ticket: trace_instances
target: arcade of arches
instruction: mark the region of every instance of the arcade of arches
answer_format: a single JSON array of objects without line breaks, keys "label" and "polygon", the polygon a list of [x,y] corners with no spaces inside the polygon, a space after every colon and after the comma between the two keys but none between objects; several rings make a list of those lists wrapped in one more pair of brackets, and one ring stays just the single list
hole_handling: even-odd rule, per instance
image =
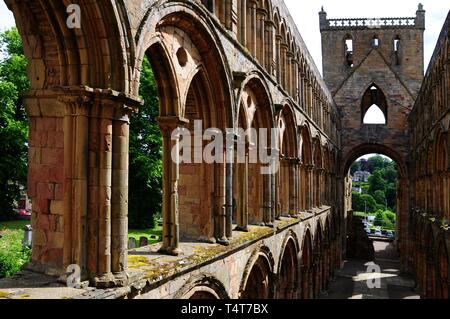
[{"label": "arcade of arches", "polygon": [[[428,71],[423,78],[423,50],[424,11],[420,6],[413,23],[387,25],[377,29],[377,45],[373,43],[373,29],[347,26],[327,17],[324,11],[319,13],[324,49],[324,78],[319,72],[282,0],[97,1],[77,0],[81,10],[81,29],[68,29],[65,2],[5,0],[14,15],[29,61],[30,90],[24,97],[30,121],[28,193],[33,202],[33,242],[31,271],[64,277],[67,265],[80,265],[83,279],[98,288],[131,286],[127,297],[154,298],[314,298],[324,291],[345,256],[348,218],[351,207],[347,173],[350,164],[361,155],[376,152],[388,155],[399,164],[399,237],[396,244],[401,254],[402,270],[414,274],[423,296],[448,298],[450,240],[445,222],[450,213],[449,126],[450,119],[449,18],[445,25]],[[138,96],[141,63],[145,55],[151,62],[157,83],[160,106],[159,122],[163,138],[163,243],[135,251],[127,251],[128,159],[129,114],[138,109],[141,102]],[[258,174],[262,164],[255,164],[246,157],[245,163],[179,164],[171,159],[171,150],[179,141],[171,137],[177,127],[194,131],[194,120],[203,120],[203,128],[278,128],[280,135],[269,151],[280,156],[280,171],[270,175]],[[387,117],[385,125],[367,125],[362,122],[364,111],[375,102]],[[352,39],[352,63],[348,64],[349,51],[343,47],[348,39]],[[393,39],[401,42],[393,54]],[[365,93],[372,87],[377,88],[377,94]],[[246,155],[253,144],[245,143]],[[342,50],[342,61],[334,56]],[[418,51],[408,50],[408,46],[419,47]],[[217,157],[225,158],[225,149]]]}]

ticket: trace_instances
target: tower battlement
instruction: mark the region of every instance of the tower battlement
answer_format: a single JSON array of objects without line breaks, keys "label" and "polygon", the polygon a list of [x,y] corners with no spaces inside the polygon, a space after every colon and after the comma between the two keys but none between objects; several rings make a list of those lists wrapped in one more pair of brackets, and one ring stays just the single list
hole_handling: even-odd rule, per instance
[{"label": "tower battlement", "polygon": [[400,17],[378,18],[346,18],[328,19],[327,14],[322,7],[321,13],[319,11],[320,21],[320,30],[323,31],[349,30],[380,29],[418,29],[425,30],[425,11],[422,4],[419,4],[415,17]]}]

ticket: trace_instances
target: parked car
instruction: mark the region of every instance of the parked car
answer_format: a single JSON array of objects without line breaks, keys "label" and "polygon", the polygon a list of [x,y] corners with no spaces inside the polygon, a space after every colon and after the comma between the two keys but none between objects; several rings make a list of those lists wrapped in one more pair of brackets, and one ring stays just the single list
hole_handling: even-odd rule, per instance
[{"label": "parked car", "polygon": [[395,238],[395,236],[393,232],[391,231],[387,231],[386,234],[387,237],[391,239]]},{"label": "parked car", "polygon": [[17,209],[17,216],[19,219],[26,220],[30,220],[31,218],[31,211],[24,209]]},{"label": "parked car", "polygon": [[382,235],[382,234],[381,230],[376,230],[374,235],[377,236],[381,237]]}]

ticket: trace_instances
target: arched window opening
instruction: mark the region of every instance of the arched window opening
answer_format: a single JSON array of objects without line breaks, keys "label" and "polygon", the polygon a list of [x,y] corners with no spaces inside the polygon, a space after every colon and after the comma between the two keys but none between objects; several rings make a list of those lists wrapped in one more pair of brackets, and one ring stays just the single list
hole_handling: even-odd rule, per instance
[{"label": "arched window opening", "polygon": [[369,124],[386,125],[388,120],[387,113],[387,105],[386,98],[384,94],[376,85],[372,84],[367,90],[363,96],[361,109],[362,119],[362,124]]},{"label": "arched window opening", "polygon": [[401,40],[399,36],[396,36],[393,43],[394,47],[395,61],[396,65],[400,65],[400,50]]},{"label": "arched window opening", "polygon": [[347,35],[345,39],[345,58],[346,62],[349,67],[353,67],[354,66],[353,59],[353,40],[351,35]]},{"label": "arched window opening", "polygon": [[380,43],[379,39],[377,35],[374,35],[372,42],[373,47],[377,47],[381,44]]}]

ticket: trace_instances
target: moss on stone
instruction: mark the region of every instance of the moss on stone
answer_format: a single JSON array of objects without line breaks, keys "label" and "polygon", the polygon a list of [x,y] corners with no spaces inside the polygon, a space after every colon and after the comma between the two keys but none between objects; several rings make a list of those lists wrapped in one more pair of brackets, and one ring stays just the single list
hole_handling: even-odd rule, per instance
[{"label": "moss on stone", "polygon": [[2,291],[0,291],[0,298],[7,298],[12,294],[7,292]]}]

